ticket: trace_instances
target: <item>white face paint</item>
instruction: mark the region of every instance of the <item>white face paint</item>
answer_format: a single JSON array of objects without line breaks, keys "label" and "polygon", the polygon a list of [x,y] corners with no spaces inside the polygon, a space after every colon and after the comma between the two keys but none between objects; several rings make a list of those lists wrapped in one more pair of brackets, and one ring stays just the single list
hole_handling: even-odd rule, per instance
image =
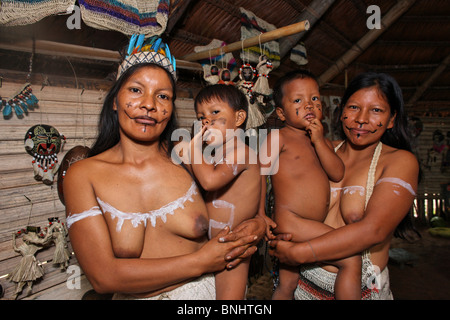
[{"label": "white face paint", "polygon": [[[416,194],[414,190],[410,184],[401,179],[393,177],[387,177],[385,178],[379,179],[376,184],[377,185],[381,183],[390,183],[394,184],[394,188],[399,188],[401,187],[405,189],[409,192],[414,196],[416,196]],[[398,190],[394,190],[394,193],[398,195],[401,193]]]},{"label": "white face paint", "polygon": [[213,200],[212,203],[215,209],[216,208],[229,208],[230,210],[230,214],[228,222],[220,222],[210,218],[208,234],[209,239],[211,239],[211,229],[213,228],[218,229],[222,229],[226,227],[227,226],[231,229],[232,226],[234,221],[234,215],[235,207],[233,204],[223,200]]}]

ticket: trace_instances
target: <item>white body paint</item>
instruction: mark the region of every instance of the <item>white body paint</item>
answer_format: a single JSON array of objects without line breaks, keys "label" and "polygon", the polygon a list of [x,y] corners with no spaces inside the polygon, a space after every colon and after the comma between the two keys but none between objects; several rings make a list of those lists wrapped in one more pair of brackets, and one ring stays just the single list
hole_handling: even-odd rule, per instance
[{"label": "white body paint", "polygon": [[229,208],[230,210],[230,214],[228,222],[220,222],[210,218],[208,234],[210,240],[211,238],[211,230],[212,228],[221,229],[225,228],[227,226],[231,229],[232,226],[234,221],[234,215],[235,207],[233,204],[223,200],[213,200],[212,203],[215,208]]},{"label": "white body paint", "polygon": [[[414,196],[416,196],[416,194],[411,185],[403,180],[398,178],[392,177],[385,177],[387,178],[383,178],[377,181],[376,185],[385,182],[391,183],[404,188]],[[395,191],[393,192],[399,195],[398,191]]]},{"label": "white body paint", "polygon": [[343,194],[348,194],[352,195],[358,192],[360,196],[364,196],[365,192],[365,188],[361,186],[345,186],[347,187],[335,188],[331,188],[331,193],[333,197],[336,197],[338,191],[343,190]]},{"label": "white body paint", "polygon": [[[386,178],[379,179],[376,184],[377,185],[381,183],[390,183],[394,184],[394,188],[398,188],[401,187],[405,189],[409,192],[414,196],[416,195],[416,194],[411,185],[401,179],[393,177],[384,177]],[[336,197],[338,191],[343,190],[343,194],[350,194],[350,195],[354,194],[358,192],[360,196],[364,196],[365,192],[365,188],[361,186],[345,186],[347,187],[335,188],[330,188],[332,197]],[[400,195],[400,192],[397,190],[392,191],[397,195]]]},{"label": "white body paint", "polygon": [[[194,181],[185,195],[156,210],[153,210],[146,213],[125,213],[115,208],[97,197],[97,200],[104,212],[109,212],[112,218],[113,219],[117,218],[116,232],[120,232],[125,220],[129,220],[135,228],[142,222],[146,225],[148,218],[150,221],[152,226],[155,227],[158,216],[165,223],[167,220],[167,215],[169,214],[173,215],[175,211],[180,208],[184,209],[184,204],[188,201],[193,202],[193,195],[197,194],[197,188]],[[102,210],[97,206],[78,214],[72,214],[66,218],[68,229],[75,222],[82,220],[82,219],[97,215],[102,214]]]}]

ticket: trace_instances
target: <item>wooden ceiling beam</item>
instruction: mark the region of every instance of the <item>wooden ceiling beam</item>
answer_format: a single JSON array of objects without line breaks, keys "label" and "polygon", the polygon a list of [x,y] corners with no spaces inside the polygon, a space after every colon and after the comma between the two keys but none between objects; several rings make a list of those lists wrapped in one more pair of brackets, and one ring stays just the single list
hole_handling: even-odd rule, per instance
[{"label": "wooden ceiling beam", "polygon": [[181,18],[184,17],[192,1],[193,0],[178,0],[174,1],[172,0],[170,6],[171,10],[170,11],[170,15],[167,24],[165,32],[166,34],[170,34],[170,33]]},{"label": "wooden ceiling beam", "polygon": [[328,82],[341,72],[363,52],[384,32],[404,13],[415,3],[415,0],[401,0],[388,11],[381,19],[381,29],[372,29],[368,32],[326,71],[318,78],[319,85],[321,86]]},{"label": "wooden ceiling beam", "polygon": [[[304,10],[299,16],[297,21],[309,20],[311,29],[315,24],[335,1],[336,0],[313,0]],[[285,37],[279,40],[280,56],[280,60],[293,49],[302,38],[304,35],[304,33],[300,33]]]},{"label": "wooden ceiling beam", "polygon": [[[35,53],[40,54],[54,56],[71,57],[87,59],[93,60],[108,61],[120,63],[122,61],[122,57],[118,51],[87,47],[75,45],[44,40],[36,40],[34,44],[35,49]],[[24,52],[32,52],[33,48],[33,40],[22,40],[24,41],[7,42],[9,43],[4,42],[0,43],[0,49]],[[181,69],[199,71],[203,70],[200,64],[193,62],[185,61],[177,59],[177,67]]]},{"label": "wooden ceiling beam", "polygon": [[403,47],[407,46],[414,47],[427,47],[425,48],[434,47],[441,47],[446,48],[450,47],[450,41],[429,41],[425,40],[417,41],[413,41],[403,40],[399,39],[399,40],[392,41],[388,41],[384,40],[377,41],[376,45],[379,46],[395,47],[398,46]]},{"label": "wooden ceiling beam", "polygon": [[408,106],[410,106],[416,103],[420,98],[423,94],[431,85],[436,79],[436,78],[440,76],[445,69],[449,66],[450,62],[450,55],[448,55],[433,72],[427,79],[416,91],[406,104]]}]

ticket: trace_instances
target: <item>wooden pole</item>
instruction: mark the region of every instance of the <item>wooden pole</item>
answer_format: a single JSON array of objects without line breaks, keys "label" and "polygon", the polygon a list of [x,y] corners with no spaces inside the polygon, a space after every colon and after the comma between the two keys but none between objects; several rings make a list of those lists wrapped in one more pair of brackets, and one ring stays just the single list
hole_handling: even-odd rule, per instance
[{"label": "wooden pole", "polygon": [[321,86],[331,80],[342,71],[355,59],[364,51],[395,21],[414,4],[415,0],[401,0],[388,11],[381,21],[381,29],[373,29],[368,32],[326,71],[317,79],[320,86]]},{"label": "wooden pole", "polygon": [[[313,0],[301,12],[299,16],[297,21],[308,20],[310,28],[319,20],[336,0]],[[280,59],[287,55],[292,49],[302,39],[305,34],[303,33],[298,33],[283,38],[279,40]]]},{"label": "wooden pole", "polygon": [[431,85],[436,79],[437,77],[441,75],[444,70],[450,65],[450,55],[448,55],[442,62],[433,72],[430,76],[416,91],[406,104],[408,106],[412,106],[422,95]]},{"label": "wooden pole", "polygon": [[235,42],[225,46],[209,50],[206,50],[201,52],[188,54],[180,58],[181,60],[190,61],[196,61],[204,59],[226,53],[238,50],[242,50],[242,48],[247,48],[284,37],[304,31],[309,29],[310,25],[308,19],[300,22],[261,34],[261,35]]},{"label": "wooden pole", "polygon": [[[35,40],[35,53],[39,54],[55,56],[59,56],[107,61],[120,63],[122,59],[118,51],[87,47],[76,45],[43,40]],[[32,52],[33,43],[31,39],[27,40],[12,42],[4,42],[0,43],[0,49],[24,52]],[[177,59],[177,67],[181,69],[199,71],[203,70],[201,65],[197,63],[185,61]]]}]

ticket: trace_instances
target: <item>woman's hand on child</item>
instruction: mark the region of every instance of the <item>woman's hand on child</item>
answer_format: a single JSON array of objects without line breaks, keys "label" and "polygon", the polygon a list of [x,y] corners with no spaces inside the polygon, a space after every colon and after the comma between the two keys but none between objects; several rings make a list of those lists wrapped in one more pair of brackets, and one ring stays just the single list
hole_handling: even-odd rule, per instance
[{"label": "woman's hand on child", "polygon": [[299,265],[296,261],[295,256],[291,249],[297,244],[289,240],[293,239],[291,234],[278,234],[276,240],[271,240],[268,242],[269,246],[269,254],[274,257],[278,258],[278,260],[282,263],[290,265]]}]

